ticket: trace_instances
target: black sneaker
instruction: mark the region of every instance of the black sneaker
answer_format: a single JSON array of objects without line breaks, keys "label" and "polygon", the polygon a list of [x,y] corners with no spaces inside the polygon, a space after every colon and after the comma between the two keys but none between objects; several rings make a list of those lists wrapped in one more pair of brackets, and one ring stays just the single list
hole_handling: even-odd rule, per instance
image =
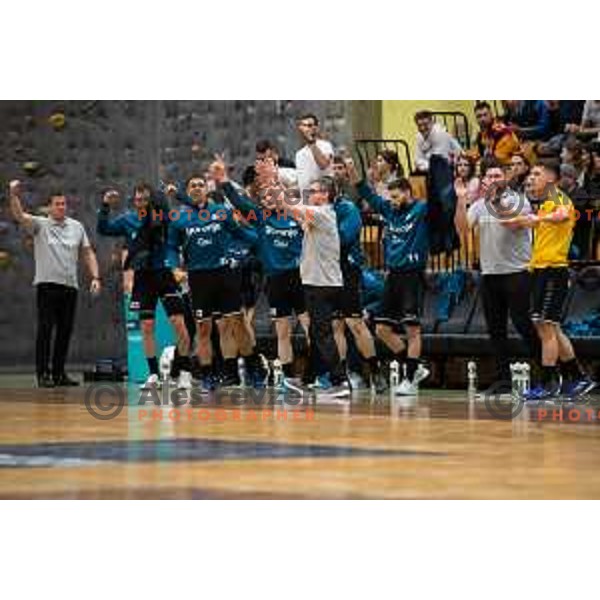
[{"label": "black sneaker", "polygon": [[70,378],[65,374],[54,378],[54,387],[76,387],[80,385],[79,382]]},{"label": "black sneaker", "polygon": [[51,388],[55,387],[55,384],[52,378],[48,375],[42,375],[37,377],[37,387],[40,388]]}]

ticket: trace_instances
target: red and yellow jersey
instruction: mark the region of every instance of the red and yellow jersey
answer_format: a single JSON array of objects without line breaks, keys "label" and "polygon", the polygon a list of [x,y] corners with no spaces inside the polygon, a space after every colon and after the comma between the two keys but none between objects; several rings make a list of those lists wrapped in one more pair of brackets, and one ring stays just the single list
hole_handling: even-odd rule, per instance
[{"label": "red and yellow jersey", "polygon": [[[569,197],[559,190],[540,205],[537,215],[541,218],[556,214],[556,220],[543,221],[535,228],[532,255],[530,265],[531,269],[568,266],[568,255],[576,220],[575,209]],[[559,220],[559,216],[564,215],[566,210],[567,219]]]}]

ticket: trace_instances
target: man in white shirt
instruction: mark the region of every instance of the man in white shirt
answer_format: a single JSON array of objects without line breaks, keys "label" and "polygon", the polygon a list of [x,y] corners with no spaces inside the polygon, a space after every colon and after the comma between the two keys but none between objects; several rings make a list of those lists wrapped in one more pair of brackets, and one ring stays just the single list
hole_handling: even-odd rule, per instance
[{"label": "man in white shirt", "polygon": [[[35,275],[34,284],[37,290],[37,328],[36,359],[37,381],[39,387],[56,387],[79,385],[65,374],[65,364],[76,310],[78,285],[78,262],[81,255],[92,277],[90,291],[96,295],[101,290],[97,260],[83,225],[79,222],[66,216],[66,199],[62,193],[52,193],[49,198],[49,208],[48,217],[34,216],[22,210],[20,184],[17,180],[10,182],[9,190],[10,204],[14,219],[33,235],[34,242]],[[52,371],[50,374],[50,347],[53,335]]]},{"label": "man in white shirt", "polygon": [[309,333],[311,342],[312,362],[318,376],[329,374],[330,382],[319,379],[319,386],[326,394],[336,398],[343,398],[350,395],[350,389],[334,337],[333,328],[334,315],[340,310],[343,290],[343,277],[341,269],[340,241],[336,214],[333,204],[337,194],[335,180],[330,177],[324,177],[310,184],[307,194],[308,204],[301,200],[299,204],[287,194],[283,194],[284,201],[292,210],[292,215],[303,223],[304,233],[300,272],[305,295],[306,306],[310,320]]},{"label": "man in white shirt", "polygon": [[443,157],[451,163],[462,151],[460,144],[445,130],[443,126],[434,121],[433,114],[429,111],[420,111],[415,114],[415,120],[418,131],[416,141],[416,153],[415,164],[418,171],[425,172],[429,170],[429,162],[432,155],[438,155]]},{"label": "man in white shirt", "polygon": [[327,175],[332,176],[334,150],[331,143],[319,138],[319,120],[314,114],[306,114],[297,119],[297,128],[304,146],[296,152],[295,159],[298,186],[302,195],[306,194],[310,184]]}]

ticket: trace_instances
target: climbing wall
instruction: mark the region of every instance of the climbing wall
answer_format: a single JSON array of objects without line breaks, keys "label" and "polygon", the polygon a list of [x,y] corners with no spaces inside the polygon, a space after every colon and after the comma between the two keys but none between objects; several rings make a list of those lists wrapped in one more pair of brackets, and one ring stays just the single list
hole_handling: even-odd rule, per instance
[{"label": "climbing wall", "polygon": [[276,141],[285,155],[292,157],[297,147],[294,119],[301,111],[310,110],[322,118],[324,132],[338,146],[347,145],[350,139],[348,103],[344,101],[9,101],[0,104],[0,370],[28,367],[34,363],[35,312],[31,239],[14,224],[8,212],[6,186],[11,178],[24,181],[26,209],[39,215],[49,191],[58,188],[66,192],[71,216],[83,222],[97,251],[105,287],[101,296],[95,300],[82,288],[70,358],[71,364],[90,365],[98,358],[125,358],[126,348],[119,263],[119,243],[97,238],[95,232],[95,213],[102,191],[113,186],[126,191],[138,180],[182,178],[191,172],[205,169],[214,152],[224,152],[235,176],[240,176],[245,166],[252,163],[256,139],[267,138]]}]

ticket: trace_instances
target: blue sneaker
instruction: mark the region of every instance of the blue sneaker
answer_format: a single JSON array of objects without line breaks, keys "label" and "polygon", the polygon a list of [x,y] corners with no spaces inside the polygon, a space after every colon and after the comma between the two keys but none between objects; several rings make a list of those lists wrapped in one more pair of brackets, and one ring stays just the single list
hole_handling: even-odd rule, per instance
[{"label": "blue sneaker", "polygon": [[317,377],[314,383],[308,385],[308,387],[316,391],[323,390],[327,390],[331,388],[332,384],[328,374],[324,374]]},{"label": "blue sneaker", "polygon": [[564,381],[561,390],[561,396],[566,400],[573,401],[591,391],[596,386],[596,382],[588,377],[584,377],[574,381]]},{"label": "blue sneaker", "polygon": [[554,385],[547,388],[540,384],[524,392],[523,397],[524,401],[543,401],[552,399],[558,396],[560,391],[560,385]]}]

